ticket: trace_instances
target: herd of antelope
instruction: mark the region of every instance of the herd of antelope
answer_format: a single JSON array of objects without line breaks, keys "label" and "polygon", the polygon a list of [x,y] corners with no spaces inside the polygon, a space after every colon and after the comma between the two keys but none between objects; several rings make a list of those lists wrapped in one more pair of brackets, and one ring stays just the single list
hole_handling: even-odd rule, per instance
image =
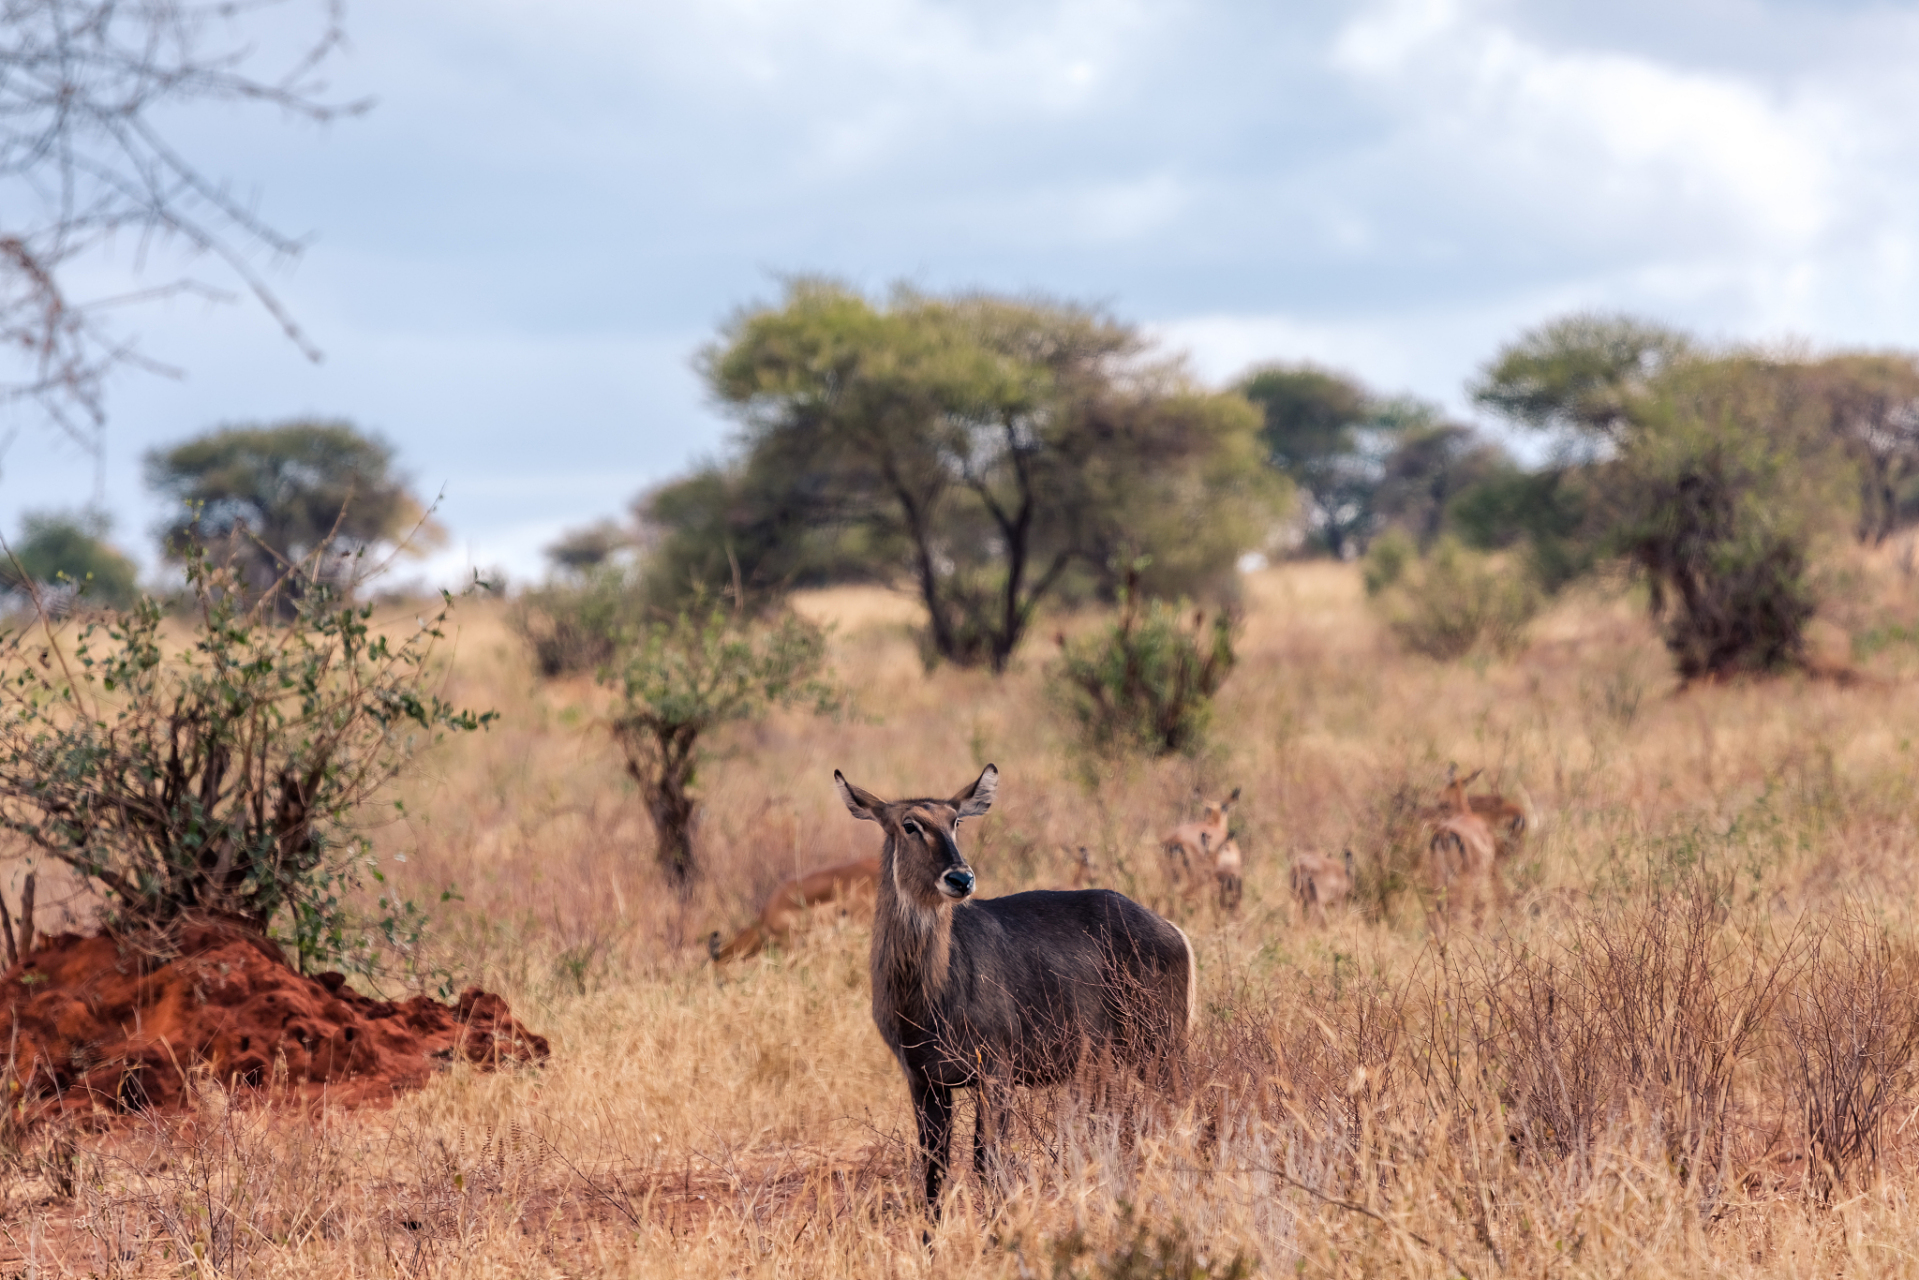
[{"label": "herd of antelope", "polygon": [[[877,823],[885,838],[879,857],[843,863],[780,883],[757,920],[724,945],[717,931],[707,941],[714,963],[742,959],[791,938],[813,907],[829,903],[844,915],[872,913],[870,972],[874,1023],[906,1079],[915,1117],[926,1207],[935,1220],[949,1163],[956,1090],[972,1089],[975,1096],[974,1167],[984,1184],[1008,1120],[1011,1090],[1071,1081],[1088,1057],[1131,1069],[1144,1081],[1162,1080],[1181,1056],[1197,1011],[1197,962],[1189,937],[1166,917],[1111,889],[1087,887],[1096,870],[1084,846],[1078,848],[1073,887],[976,899],[977,877],[957,845],[960,823],[987,814],[996,796],[999,772],[989,764],[973,782],[951,797],[886,801],[833,773],[838,796],[855,819]],[[1437,803],[1420,810],[1422,875],[1437,933],[1465,914],[1477,924],[1506,901],[1499,863],[1517,851],[1536,824],[1527,798],[1467,792],[1479,772],[1462,777],[1452,768]],[[1239,788],[1158,842],[1176,898],[1191,900],[1211,891],[1221,911],[1234,911],[1243,897],[1244,858],[1228,822]],[[1355,892],[1353,853],[1335,859],[1313,851],[1299,854],[1290,868],[1290,887],[1302,916],[1321,923]]]}]

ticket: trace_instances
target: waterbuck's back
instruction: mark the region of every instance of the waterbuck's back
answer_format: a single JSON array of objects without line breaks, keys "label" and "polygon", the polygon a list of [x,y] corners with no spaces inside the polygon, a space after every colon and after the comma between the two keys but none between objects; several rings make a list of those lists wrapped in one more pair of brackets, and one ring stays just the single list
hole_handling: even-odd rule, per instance
[{"label": "waterbuck's back", "polygon": [[1086,1047],[1137,1063],[1182,1044],[1190,1015],[1193,954],[1183,933],[1158,915],[1111,890],[1031,891],[962,904],[953,910],[952,964],[935,1016],[943,1075],[960,1084],[983,1066],[1023,1084],[1049,1083],[1070,1076]]}]

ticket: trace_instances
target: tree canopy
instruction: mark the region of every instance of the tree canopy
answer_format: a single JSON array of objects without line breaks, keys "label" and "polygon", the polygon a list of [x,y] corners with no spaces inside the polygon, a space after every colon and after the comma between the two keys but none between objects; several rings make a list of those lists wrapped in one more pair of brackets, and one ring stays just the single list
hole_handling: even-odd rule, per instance
[{"label": "tree canopy", "polygon": [[926,605],[928,653],[940,659],[1004,669],[1039,604],[1077,577],[1110,591],[1122,566],[1149,556],[1150,594],[1215,594],[1228,588],[1235,557],[1260,542],[1283,494],[1260,464],[1256,416],[1239,396],[1200,389],[1179,363],[1155,353],[1135,328],[1097,310],[1061,302],[970,293],[939,297],[901,288],[882,304],[834,282],[806,280],[791,283],[781,304],[738,315],[703,358],[709,384],[742,423],[740,458],[653,501],[655,519],[679,501],[698,516],[668,534],[661,559],[680,570],[718,578],[717,549],[750,579],[794,571],[801,563],[864,558],[881,574],[907,576]]},{"label": "tree canopy", "polygon": [[1632,402],[1658,375],[1693,352],[1694,344],[1684,334],[1662,325],[1629,316],[1579,312],[1538,326],[1502,348],[1470,389],[1475,402],[1518,425],[1532,429],[1564,431],[1605,440],[1615,439],[1630,421]]},{"label": "tree canopy", "polygon": [[1243,379],[1238,390],[1262,412],[1261,437],[1271,463],[1295,482],[1310,502],[1309,520],[1316,535],[1334,557],[1347,558],[1361,550],[1375,520],[1373,505],[1394,420],[1377,421],[1377,399],[1353,377],[1309,365],[1272,365],[1257,369]]},{"label": "tree canopy", "polygon": [[28,593],[30,583],[59,593],[74,592],[93,603],[116,609],[129,609],[138,598],[138,570],[131,560],[105,540],[110,524],[98,513],[42,513],[25,514],[19,540],[11,545],[11,557],[0,557],[0,595]]},{"label": "tree canopy", "polygon": [[268,426],[244,425],[223,427],[170,448],[153,450],[145,459],[148,485],[178,503],[176,516],[162,529],[163,548],[169,559],[181,560],[189,545],[202,545],[215,560],[232,566],[250,592],[262,593],[281,581],[288,569],[325,544],[344,556],[400,539],[417,527],[430,538],[438,529],[424,524],[424,509],[395,470],[392,446],[344,421],[296,420]]}]

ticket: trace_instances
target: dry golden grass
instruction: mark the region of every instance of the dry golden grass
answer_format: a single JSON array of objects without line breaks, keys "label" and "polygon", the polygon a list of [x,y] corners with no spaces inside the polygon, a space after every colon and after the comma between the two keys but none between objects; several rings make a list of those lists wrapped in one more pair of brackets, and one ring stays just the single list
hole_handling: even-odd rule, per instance
[{"label": "dry golden grass", "polygon": [[[1124,1256],[1139,1227],[1180,1235],[1220,1275],[1236,1253],[1266,1274],[1919,1275],[1915,1081],[1892,1058],[1864,1092],[1884,1111],[1876,1154],[1821,1180],[1796,1083],[1819,1015],[1893,1036],[1919,1016],[1912,948],[1919,829],[1912,803],[1919,704],[1912,579],[1890,557],[1853,564],[1836,625],[1876,646],[1858,684],[1800,678],[1679,691],[1635,601],[1596,590],[1560,603],[1516,660],[1442,665],[1400,654],[1368,611],[1353,567],[1288,565],[1249,578],[1241,665],[1223,695],[1217,746],[1198,759],[1089,771],[1073,755],[1042,694],[1043,636],[1008,677],[922,669],[897,596],[845,589],[802,599],[801,610],[836,622],[834,658],[860,709],[839,723],[789,715],[727,734],[701,780],[706,880],[683,903],[652,868],[651,834],[605,730],[606,696],[589,682],[539,683],[495,605],[463,607],[447,680],[454,700],[504,713],[494,729],[439,748],[403,789],[407,812],[375,835],[394,882],[423,902],[456,885],[417,968],[500,990],[555,1049],[545,1068],[490,1075],[458,1070],[387,1111],[304,1116],[208,1101],[194,1117],[86,1132],[9,1134],[15,1164],[0,1223],[0,1271],[85,1275],[1047,1276],[1172,1274]],[[829,784],[833,767],[882,796],[956,790],[990,759],[1004,778],[996,808],[966,846],[987,894],[1071,882],[1076,846],[1089,848],[1103,883],[1173,910],[1155,839],[1206,795],[1245,788],[1234,822],[1247,860],[1242,908],[1180,907],[1201,958],[1204,1015],[1188,1079],[1131,1131],[1066,1091],[1025,1102],[1007,1186],[982,1189],[964,1172],[928,1248],[912,1204],[906,1090],[868,1020],[864,928],[826,921],[794,947],[715,972],[702,940],[747,921],[772,885],[795,872],[872,853],[877,833],[845,815]],[[1434,947],[1416,899],[1336,910],[1323,930],[1298,919],[1285,874],[1295,851],[1379,853],[1396,794],[1434,795],[1450,760],[1527,789],[1546,821],[1508,876],[1512,908],[1482,933]]]}]

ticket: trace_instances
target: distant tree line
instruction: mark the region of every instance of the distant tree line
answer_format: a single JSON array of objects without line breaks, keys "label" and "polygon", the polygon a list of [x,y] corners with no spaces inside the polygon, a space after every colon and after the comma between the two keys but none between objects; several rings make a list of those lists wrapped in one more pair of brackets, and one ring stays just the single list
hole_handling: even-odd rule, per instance
[{"label": "distant tree line", "polygon": [[[1710,349],[1682,332],[1631,317],[1581,314],[1541,325],[1499,350],[1468,389],[1472,402],[1515,432],[1541,440],[1527,466],[1499,442],[1424,400],[1380,394],[1348,374],[1303,363],[1261,365],[1224,390],[1206,388],[1132,326],[1101,310],[1050,299],[898,290],[879,300],[828,280],[798,280],[774,303],[741,311],[699,358],[705,382],[740,428],[727,455],[637,499],[631,524],[605,521],[570,532],[548,550],[564,577],[522,615],[555,670],[604,663],[614,630],[703,598],[772,604],[793,588],[870,580],[912,589],[924,607],[927,659],[1003,670],[1043,606],[1118,598],[1123,574],[1135,574],[1140,598],[1231,603],[1237,561],[1248,551],[1358,558],[1386,539],[1369,580],[1425,573],[1436,592],[1488,601],[1508,646],[1534,605],[1603,564],[1627,564],[1644,576],[1680,669],[1689,676],[1791,664],[1812,606],[1805,566],[1812,539],[1839,527],[1872,545],[1919,518],[1919,357],[1900,352],[1821,354]],[[568,602],[583,601],[592,618],[567,619]],[[1449,619],[1454,638],[1471,636],[1471,620]]]},{"label": "distant tree line", "polygon": [[[433,544],[441,534],[400,474],[391,444],[344,421],[299,419],[268,425],[246,424],[220,427],[172,447],[150,451],[144,462],[147,485],[166,500],[172,513],[155,531],[163,560],[177,565],[197,553],[215,567],[225,588],[251,600],[273,593],[277,616],[292,617],[301,592],[315,582],[344,587],[366,571],[365,555],[406,546],[414,551]],[[109,541],[110,523],[103,512],[27,512],[0,565],[0,603],[28,604],[36,592],[63,611],[77,604],[126,610],[139,595],[137,570],[130,558]]]},{"label": "distant tree line", "polygon": [[[1710,347],[1679,331],[1630,317],[1582,313],[1537,327],[1498,350],[1468,389],[1472,403],[1539,445],[1527,466],[1487,435],[1421,400],[1379,394],[1348,374],[1305,364],[1263,364],[1226,389],[1207,387],[1139,330],[1102,309],[1046,298],[898,290],[878,299],[829,280],[801,279],[770,304],[741,310],[698,358],[704,381],[738,426],[727,454],[638,498],[630,522],[605,519],[569,532],[547,550],[560,576],[523,595],[517,617],[548,673],[605,668],[623,636],[726,600],[735,611],[770,611],[794,588],[849,582],[886,582],[919,597],[926,660],[1004,671],[1043,608],[1121,597],[1232,607],[1239,560],[1250,551],[1368,559],[1368,590],[1400,597],[1401,622],[1429,633],[1437,657],[1461,652],[1490,626],[1509,650],[1538,602],[1605,564],[1639,573],[1681,673],[1690,677],[1794,665],[1815,606],[1809,563],[1825,537],[1876,545],[1919,518],[1919,356],[1898,352],[1820,353]],[[324,546],[323,572],[350,579],[372,554],[437,535],[383,440],[342,421],[223,427],[147,456],[146,480],[174,511],[157,534],[170,561],[194,547],[222,565],[230,589],[295,605],[284,570]],[[96,513],[27,516],[0,571],[0,592],[20,602],[34,585],[124,607],[136,576]]]}]

